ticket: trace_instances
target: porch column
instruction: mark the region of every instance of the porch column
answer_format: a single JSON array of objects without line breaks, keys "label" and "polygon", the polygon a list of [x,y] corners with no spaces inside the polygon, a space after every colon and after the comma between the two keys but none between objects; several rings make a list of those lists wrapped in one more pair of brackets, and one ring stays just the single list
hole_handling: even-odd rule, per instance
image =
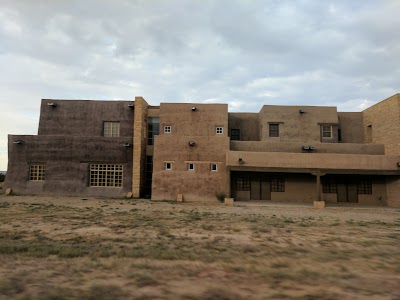
[{"label": "porch column", "polygon": [[321,192],[321,181],[320,177],[325,175],[325,173],[323,173],[320,171],[316,171],[311,173],[312,175],[316,176],[316,201],[322,201]]}]

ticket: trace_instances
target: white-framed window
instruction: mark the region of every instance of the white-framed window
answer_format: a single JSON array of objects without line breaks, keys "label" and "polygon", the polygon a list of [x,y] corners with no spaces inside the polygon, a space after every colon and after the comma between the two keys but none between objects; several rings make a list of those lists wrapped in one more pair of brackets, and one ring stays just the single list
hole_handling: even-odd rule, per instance
[{"label": "white-framed window", "polygon": [[189,163],[188,162],[187,167],[189,171],[194,171],[195,169],[195,164],[193,163]]},{"label": "white-framed window", "polygon": [[165,170],[172,170],[172,163],[170,162],[165,162]]},{"label": "white-framed window", "polygon": [[123,164],[90,164],[90,186],[95,187],[122,187],[123,177]]},{"label": "white-framed window", "polygon": [[120,135],[120,122],[110,122],[106,121],[108,122],[104,122],[104,137],[119,137]]},{"label": "white-framed window", "polygon": [[171,133],[172,131],[172,127],[170,126],[164,126],[164,133]]},{"label": "white-framed window", "polygon": [[223,134],[223,127],[216,127],[216,134]]},{"label": "white-framed window", "polygon": [[322,125],[322,137],[325,138],[331,138],[332,136],[332,126],[328,125]]},{"label": "white-framed window", "polygon": [[216,172],[218,169],[218,164],[216,163],[211,163],[210,165],[210,169],[212,172]]},{"label": "white-framed window", "polygon": [[33,164],[35,165],[30,165],[29,178],[30,181],[43,181],[45,180],[45,176],[46,166],[43,164]]}]

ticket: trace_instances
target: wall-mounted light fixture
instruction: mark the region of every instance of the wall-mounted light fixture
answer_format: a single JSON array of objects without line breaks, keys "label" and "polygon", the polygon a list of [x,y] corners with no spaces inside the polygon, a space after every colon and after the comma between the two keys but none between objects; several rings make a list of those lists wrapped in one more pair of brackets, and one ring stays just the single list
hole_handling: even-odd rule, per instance
[{"label": "wall-mounted light fixture", "polygon": [[397,167],[399,167],[400,169],[400,162],[397,162]]},{"label": "wall-mounted light fixture", "polygon": [[304,114],[305,112],[305,110],[304,112],[301,108],[299,111],[300,114]]},{"label": "wall-mounted light fixture", "polygon": [[192,107],[191,109],[192,111],[196,111],[198,109],[196,107]]},{"label": "wall-mounted light fixture", "polygon": [[57,105],[56,104],[52,102],[48,102],[47,105],[53,108],[55,108]]},{"label": "wall-mounted light fixture", "polygon": [[243,164],[246,162],[241,158],[238,159],[239,164]]},{"label": "wall-mounted light fixture", "polygon": [[130,108],[134,108],[134,104],[133,103],[129,103],[128,106]]},{"label": "wall-mounted light fixture", "polygon": [[12,143],[17,144],[23,144],[24,141],[20,139],[16,140]]},{"label": "wall-mounted light fixture", "polygon": [[311,146],[302,146],[302,150],[311,151],[315,150],[316,148],[315,147],[310,145]]},{"label": "wall-mounted light fixture", "polygon": [[129,143],[124,143],[123,146],[126,147],[130,147],[133,145]]},{"label": "wall-mounted light fixture", "polygon": [[188,145],[189,143],[189,147],[190,145],[191,147],[195,146],[195,142],[193,141],[189,141]]}]

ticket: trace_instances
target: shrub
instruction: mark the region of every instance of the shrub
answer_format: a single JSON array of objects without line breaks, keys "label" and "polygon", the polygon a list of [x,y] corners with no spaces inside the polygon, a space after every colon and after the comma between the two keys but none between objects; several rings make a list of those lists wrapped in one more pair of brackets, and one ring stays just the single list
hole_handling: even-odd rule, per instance
[{"label": "shrub", "polygon": [[223,203],[226,197],[226,194],[224,193],[216,193],[215,195],[218,200]]}]

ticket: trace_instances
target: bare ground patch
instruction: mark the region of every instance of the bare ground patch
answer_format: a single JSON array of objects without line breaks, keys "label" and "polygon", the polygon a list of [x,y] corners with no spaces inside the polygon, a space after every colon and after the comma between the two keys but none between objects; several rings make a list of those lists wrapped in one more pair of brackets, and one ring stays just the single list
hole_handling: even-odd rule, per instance
[{"label": "bare ground patch", "polygon": [[213,299],[396,299],[400,294],[400,210],[384,208],[350,208],[336,207],[323,210],[294,206],[228,207],[218,204],[211,205],[186,203],[182,204],[139,200],[99,199],[86,199],[74,197],[0,196],[0,299]]}]

